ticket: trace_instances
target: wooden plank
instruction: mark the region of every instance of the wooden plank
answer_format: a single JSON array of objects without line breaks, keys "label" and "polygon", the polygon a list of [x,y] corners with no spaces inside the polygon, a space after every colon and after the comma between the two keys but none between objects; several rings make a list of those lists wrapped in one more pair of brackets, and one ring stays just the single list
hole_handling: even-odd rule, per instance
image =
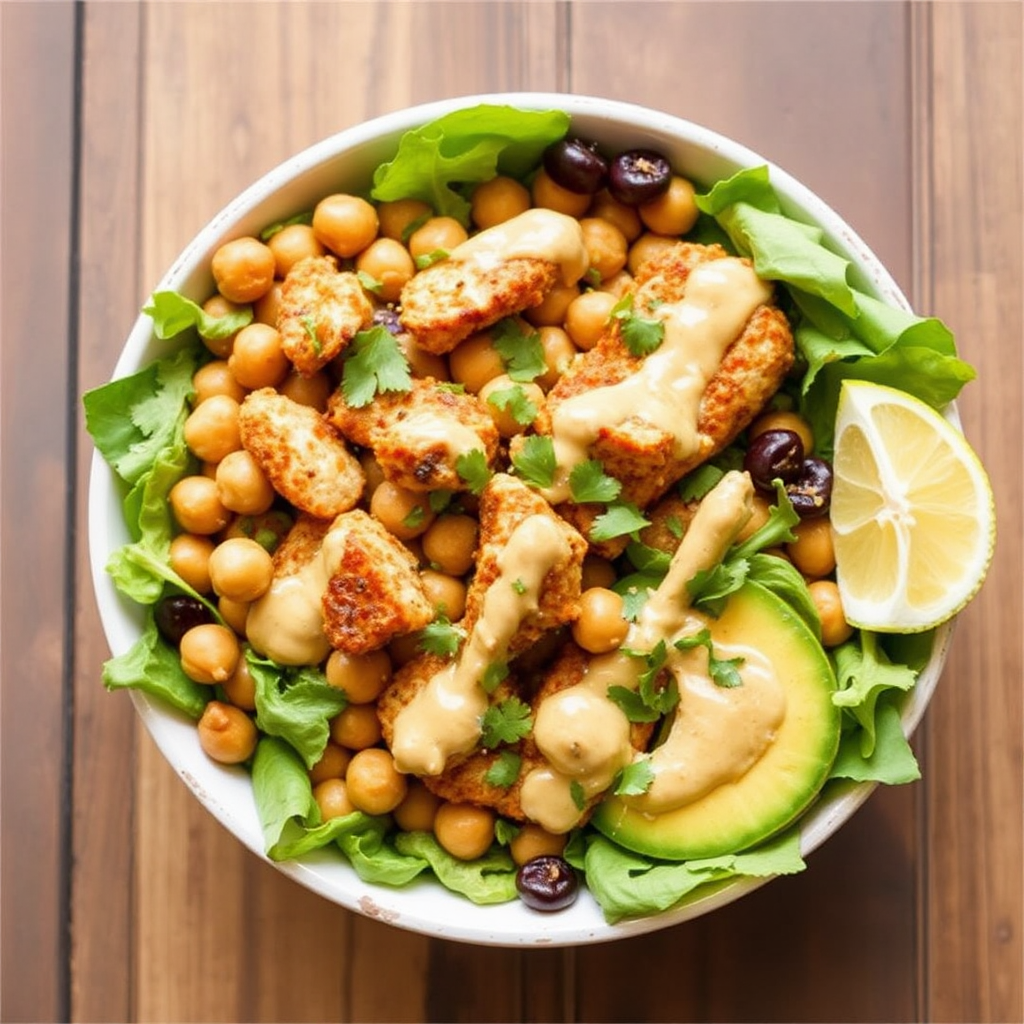
[{"label": "wooden plank", "polygon": [[4,837],[0,881],[0,974],[3,978],[0,1014],[5,1020],[58,1020],[68,1016],[67,942],[69,763],[68,699],[71,651],[65,626],[69,603],[69,451],[69,401],[74,342],[71,323],[76,19],[72,3],[0,6],[0,90],[18,102],[4,102],[0,146],[0,176],[3,182],[2,253],[3,304],[0,313],[3,371],[0,383],[0,464],[3,470],[0,510],[3,538],[0,562],[2,743],[0,747],[0,823]]},{"label": "wooden plank", "polygon": [[1022,809],[1024,805],[1021,688],[1023,672],[1020,634],[1024,570],[1020,452],[1024,438],[1019,391],[1023,375],[1020,340],[1024,331],[1024,259],[1020,226],[1024,219],[1024,163],[1022,159],[1022,8],[1016,3],[954,3],[915,8],[928,47],[918,64],[920,96],[929,102],[920,145],[928,159],[922,179],[921,281],[930,305],[955,331],[961,354],[978,369],[978,380],[966,387],[959,404],[965,431],[987,466],[997,500],[998,535],[995,561],[983,590],[959,622],[948,667],[928,719],[925,821],[930,852],[922,896],[926,927],[921,951],[926,1000],[922,1009],[927,1020],[1007,1021],[1024,1019],[1022,960]]}]

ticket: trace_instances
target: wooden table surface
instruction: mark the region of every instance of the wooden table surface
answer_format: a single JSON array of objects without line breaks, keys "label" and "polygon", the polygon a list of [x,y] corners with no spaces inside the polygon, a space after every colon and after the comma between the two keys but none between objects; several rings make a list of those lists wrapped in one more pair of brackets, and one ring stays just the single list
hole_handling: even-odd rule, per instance
[{"label": "wooden table surface", "polygon": [[[2,559],[2,889],[1,1017],[6,1020],[419,1020],[1020,1021],[1022,1017],[1022,281],[1022,6],[1018,3],[536,2],[515,3],[0,3],[2,91]],[[344,911],[299,887],[243,848],[201,808],[138,726],[127,696],[105,693],[98,672],[107,654],[92,596],[85,535],[88,441],[82,430],[80,392],[105,380],[139,307],[175,253],[233,194],[294,151],[365,118],[412,103],[461,94],[522,89],[572,91],[650,104],[738,138],[818,190],[881,256],[919,311],[944,318],[979,375],[959,400],[965,429],[993,476],[1000,526],[996,559],[984,589],[961,619],[941,686],[914,741],[925,777],[911,786],[878,791],[844,829],[811,857],[809,867],[709,916],[643,937],[578,949],[508,950],[426,939]]]}]

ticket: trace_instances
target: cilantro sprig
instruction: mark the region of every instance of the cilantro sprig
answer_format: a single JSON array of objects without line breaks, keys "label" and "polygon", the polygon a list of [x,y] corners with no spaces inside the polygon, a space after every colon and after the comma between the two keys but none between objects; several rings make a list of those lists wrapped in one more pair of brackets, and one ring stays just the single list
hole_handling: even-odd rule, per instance
[{"label": "cilantro sprig", "polygon": [[466,637],[465,631],[460,627],[454,624],[442,613],[424,627],[420,633],[419,646],[424,652],[443,657],[453,657]]},{"label": "cilantro sprig", "polygon": [[620,647],[621,652],[644,661],[645,667],[639,678],[636,690],[620,685],[610,686],[607,691],[608,698],[618,705],[631,722],[654,722],[672,710],[679,701],[678,687],[674,678],[670,678],[665,687],[657,688],[657,680],[665,665],[668,651],[664,640],[660,640],[653,650],[645,652]]},{"label": "cilantro sprig", "polygon": [[377,325],[367,330],[358,332],[345,351],[342,373],[342,394],[350,407],[359,408],[369,404],[379,392],[405,392],[411,389],[412,383],[409,365],[394,336],[383,326]]},{"label": "cilantro sprig", "polygon": [[491,704],[481,718],[481,745],[486,749],[493,749],[503,744],[513,744],[529,734],[532,728],[532,718],[530,707],[514,695],[503,700]]},{"label": "cilantro sprig", "polygon": [[519,383],[527,383],[548,372],[539,331],[528,329],[522,322],[515,318],[507,318],[498,322],[490,331],[493,346],[500,356],[505,366],[505,372],[512,381]]},{"label": "cilantro sprig", "polygon": [[520,384],[514,384],[510,387],[493,390],[487,397],[487,402],[499,411],[507,411],[518,425],[525,426],[532,424],[540,411]]},{"label": "cilantro sprig", "polygon": [[640,358],[647,356],[659,348],[664,338],[665,326],[662,321],[641,316],[634,312],[634,303],[632,294],[626,294],[613,307],[610,314],[611,318],[619,321],[621,338],[626,347],[633,356]]},{"label": "cilantro sprig", "polygon": [[709,628],[704,628],[695,633],[675,640],[674,645],[680,652],[702,647],[706,648],[708,655],[708,672],[715,685],[724,688],[733,688],[743,685],[739,670],[745,660],[741,657],[729,659],[718,658],[715,653]]},{"label": "cilantro sprig", "polygon": [[547,488],[552,485],[557,466],[552,437],[545,435],[532,435],[525,438],[521,446],[512,453],[511,460],[516,473],[527,483],[540,488]]},{"label": "cilantro sprig", "polygon": [[572,500],[577,503],[612,503],[621,493],[621,482],[614,477],[606,474],[602,463],[595,458],[577,464],[570,472],[569,483]]}]

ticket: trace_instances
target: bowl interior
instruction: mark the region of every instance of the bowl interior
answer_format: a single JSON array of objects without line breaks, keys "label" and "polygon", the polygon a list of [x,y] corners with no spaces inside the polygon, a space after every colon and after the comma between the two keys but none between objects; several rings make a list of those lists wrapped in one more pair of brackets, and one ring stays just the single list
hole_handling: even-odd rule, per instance
[{"label": "bowl interior", "polygon": [[[663,151],[682,173],[705,185],[747,167],[769,164],[771,179],[787,214],[821,226],[831,247],[852,261],[857,287],[894,305],[910,308],[895,282],[866,245],[834,211],[795,179],[745,147],[692,123],[648,108],[591,97],[541,93],[516,93],[465,97],[411,108],[375,119],[332,136],[281,164],[233,200],[196,235],[154,290],[176,290],[201,303],[213,291],[210,258],[222,241],[259,230],[313,206],[320,197],[335,191],[366,191],[375,167],[392,156],[402,133],[451,110],[486,102],[532,109],[563,109],[572,116],[574,132],[598,141],[611,150],[645,145]],[[299,861],[275,865],[293,879],[342,906],[404,928],[440,937],[493,945],[573,945],[614,939],[667,927],[729,903],[763,884],[763,880],[737,880],[656,916],[609,926],[587,893],[566,911],[541,916],[518,902],[480,908],[426,880],[399,890],[365,884],[339,856],[324,850]],[[161,752],[206,808],[254,853],[263,857],[263,842],[247,771],[214,764],[200,749],[193,722],[133,690],[134,705]],[[128,540],[114,476],[98,454],[93,455],[89,488],[89,542],[92,573],[102,624],[113,655],[124,653],[140,633],[142,610],[116,592],[104,568],[110,554]],[[870,794],[872,784],[830,788],[803,819],[802,850],[808,854],[844,823]],[[924,713],[944,664],[952,630],[950,623],[938,630],[931,657],[903,710],[904,731],[909,735]],[[148,317],[139,315],[112,375],[125,377],[171,349],[175,343],[156,340]]]}]

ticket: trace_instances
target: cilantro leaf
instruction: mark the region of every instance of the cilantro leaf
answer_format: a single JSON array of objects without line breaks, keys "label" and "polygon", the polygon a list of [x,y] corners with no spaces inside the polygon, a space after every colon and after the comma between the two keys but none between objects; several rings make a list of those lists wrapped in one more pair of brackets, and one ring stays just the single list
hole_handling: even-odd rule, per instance
[{"label": "cilantro leaf", "polygon": [[440,614],[433,622],[427,624],[420,632],[419,646],[424,652],[443,657],[451,657],[456,654],[462,641],[466,639],[466,633],[462,628],[452,623],[444,614]]},{"label": "cilantro leaf", "polygon": [[510,749],[505,749],[500,752],[485,774],[485,781],[490,785],[504,789],[511,787],[517,780],[521,771],[522,761],[521,755]]},{"label": "cilantro leaf", "polygon": [[367,330],[358,332],[345,351],[342,372],[342,392],[347,403],[355,409],[368,405],[379,392],[403,392],[411,390],[412,382],[408,363],[395,338],[384,326],[377,325]]},{"label": "cilantro leaf", "polygon": [[570,473],[569,483],[572,500],[577,503],[608,503],[614,501],[621,491],[621,482],[605,473],[603,465],[599,460],[593,459],[576,464]]},{"label": "cilantro leaf", "polygon": [[482,449],[475,448],[459,455],[456,461],[456,470],[459,476],[466,484],[472,494],[479,495],[485,487],[491,476],[491,471],[488,465],[486,454]]},{"label": "cilantro leaf", "polygon": [[490,694],[509,676],[509,670],[507,662],[503,661],[490,662],[485,670],[481,679],[480,684],[486,693]]},{"label": "cilantro leaf", "polygon": [[623,598],[623,607],[622,614],[628,621],[635,622],[639,616],[652,591],[658,587],[662,580],[663,576],[641,572],[637,572],[621,578],[611,588]]},{"label": "cilantro leaf", "polygon": [[512,455],[512,463],[519,476],[527,483],[543,489],[552,485],[557,468],[552,437],[545,435],[533,435],[526,438]]},{"label": "cilantro leaf", "polygon": [[577,810],[582,811],[586,808],[587,799],[585,791],[581,783],[577,780],[573,779],[570,784],[570,796]]},{"label": "cilantro leaf", "polygon": [[654,771],[649,758],[641,758],[627,765],[619,774],[618,780],[615,784],[613,791],[616,795],[625,796],[638,796],[647,792],[654,780]]},{"label": "cilantro leaf", "polygon": [[606,512],[596,518],[589,534],[591,540],[597,542],[608,540],[623,535],[634,535],[651,523],[643,515],[634,503],[620,502],[608,506]]},{"label": "cilantro leaf", "polygon": [[506,318],[490,329],[493,346],[503,360],[508,377],[515,382],[523,383],[531,381],[547,372],[547,367],[539,331],[526,329],[520,320],[513,318]]},{"label": "cilantro leaf", "polygon": [[514,743],[528,734],[532,728],[531,708],[517,697],[512,696],[504,700],[490,705],[481,720],[481,745],[486,749],[493,749],[503,743]]},{"label": "cilantro leaf", "polygon": [[680,638],[674,642],[674,646],[681,651],[693,649],[699,646],[706,648],[708,656],[708,672],[713,682],[718,686],[724,688],[731,688],[743,685],[738,669],[744,662],[744,658],[721,659],[716,656],[714,652],[710,630],[705,628],[693,634]]},{"label": "cilantro leaf", "polygon": [[619,321],[621,338],[630,353],[638,358],[646,356],[658,349],[663,342],[665,327],[663,321],[642,317],[635,313],[632,294],[627,294],[613,306],[610,317]]},{"label": "cilantro leaf", "polygon": [[529,426],[536,418],[539,411],[537,406],[529,397],[523,388],[518,383],[510,387],[498,389],[490,393],[486,401],[500,411],[507,410],[515,421],[522,426]]},{"label": "cilantro leaf", "polygon": [[606,695],[621,708],[631,722],[653,722],[673,709],[678,702],[678,687],[674,678],[670,678],[668,684],[660,689],[655,686],[667,659],[667,647],[665,641],[661,639],[652,651],[646,652],[620,648],[622,652],[632,657],[643,659],[646,667],[640,677],[635,691],[623,686],[610,686]]},{"label": "cilantro leaf", "polygon": [[276,222],[262,229],[259,235],[260,240],[265,242],[287,227],[295,225],[308,225],[312,224],[313,210],[307,210],[284,220]]}]

